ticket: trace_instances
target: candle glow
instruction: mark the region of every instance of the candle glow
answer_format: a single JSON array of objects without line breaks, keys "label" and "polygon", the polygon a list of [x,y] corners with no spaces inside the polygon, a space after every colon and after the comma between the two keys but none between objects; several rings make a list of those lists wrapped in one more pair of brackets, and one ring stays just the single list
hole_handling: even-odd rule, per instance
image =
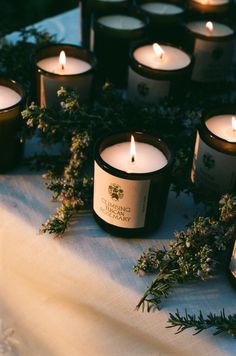
[{"label": "candle glow", "polygon": [[164,56],[164,51],[158,43],[154,43],[153,45],[153,49],[155,53],[158,57],[161,61],[162,60]]},{"label": "candle glow", "polygon": [[133,135],[131,135],[130,151],[130,160],[133,164],[135,162],[136,156],[136,152],[135,141]]},{"label": "candle glow", "polygon": [[66,63],[66,56],[65,51],[61,51],[59,57],[59,65],[60,65],[62,70],[64,70]]},{"label": "candle glow", "polygon": [[235,116],[232,116],[232,126],[234,133],[236,130],[236,120]]},{"label": "candle glow", "polygon": [[214,29],[213,23],[210,21],[209,20],[206,24],[206,28],[211,34]]}]

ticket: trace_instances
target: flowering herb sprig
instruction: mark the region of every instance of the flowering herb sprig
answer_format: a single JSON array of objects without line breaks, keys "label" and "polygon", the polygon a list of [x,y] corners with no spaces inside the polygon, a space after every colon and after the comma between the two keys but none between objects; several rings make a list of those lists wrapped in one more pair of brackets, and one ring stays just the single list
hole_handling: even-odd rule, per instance
[{"label": "flowering herb sprig", "polygon": [[214,273],[217,265],[220,261],[219,254],[220,251],[225,251],[230,244],[233,238],[234,226],[236,215],[236,198],[229,195],[224,195],[219,203],[219,210],[211,216],[203,217],[198,217],[188,226],[187,231],[175,232],[175,240],[171,242],[168,249],[160,250],[155,248],[151,248],[140,257],[133,269],[135,273],[143,275],[145,273],[156,273],[156,277],[148,288],[139,302],[137,308],[145,308],[149,311],[153,308],[160,309],[162,300],[167,297],[176,284],[192,280],[201,279],[206,279]]}]

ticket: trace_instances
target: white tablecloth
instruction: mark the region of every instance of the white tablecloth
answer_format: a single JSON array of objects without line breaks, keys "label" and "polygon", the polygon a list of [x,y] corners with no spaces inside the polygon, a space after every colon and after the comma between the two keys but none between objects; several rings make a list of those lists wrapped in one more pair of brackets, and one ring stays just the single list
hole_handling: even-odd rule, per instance
[{"label": "white tablecloth", "polygon": [[[173,294],[165,301],[161,312],[145,313],[135,310],[135,306],[151,281],[150,277],[139,278],[132,272],[132,268],[140,254],[150,246],[155,245],[160,247],[171,239],[175,230],[183,229],[185,225],[199,209],[195,206],[190,198],[184,195],[177,199],[170,192],[165,218],[161,228],[153,235],[145,239],[140,236],[134,239],[115,238],[101,230],[94,221],[91,213],[82,213],[63,239],[54,239],[50,236],[38,234],[38,229],[41,225],[55,209],[55,203],[50,203],[50,193],[44,188],[44,183],[39,174],[20,169],[0,177],[0,355],[41,356],[155,356],[159,355],[200,356],[236,355],[236,341],[227,335],[213,336],[210,330],[193,337],[191,329],[177,336],[174,329],[166,329],[168,314],[178,308],[183,314],[186,307],[191,312],[198,312],[200,308],[204,314],[217,312],[224,307],[226,314],[235,312],[236,302],[235,294],[224,275],[207,282],[194,283],[177,287]],[[58,38],[64,38],[64,42],[79,43],[79,14],[77,9],[43,21],[38,26],[52,32],[58,32]],[[12,34],[10,39],[16,39],[17,34]]]}]

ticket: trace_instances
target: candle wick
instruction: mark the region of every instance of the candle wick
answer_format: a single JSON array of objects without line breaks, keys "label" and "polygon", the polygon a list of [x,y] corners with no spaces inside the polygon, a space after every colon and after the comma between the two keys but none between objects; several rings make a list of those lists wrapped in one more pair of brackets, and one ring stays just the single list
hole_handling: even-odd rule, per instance
[{"label": "candle wick", "polygon": [[64,64],[61,64],[61,69],[64,70]]},{"label": "candle wick", "polygon": [[135,158],[134,155],[132,155],[131,160],[132,164],[133,163],[135,162]]}]

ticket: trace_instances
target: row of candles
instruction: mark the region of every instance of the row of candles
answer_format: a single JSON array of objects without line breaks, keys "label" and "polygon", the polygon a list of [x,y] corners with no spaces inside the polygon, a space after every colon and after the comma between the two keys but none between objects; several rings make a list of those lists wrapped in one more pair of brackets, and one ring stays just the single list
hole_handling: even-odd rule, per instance
[{"label": "row of candles", "polygon": [[[90,98],[96,70],[96,61],[100,62],[104,81],[108,76],[119,86],[124,84],[128,75],[128,99],[156,103],[162,98],[172,95],[177,97],[188,78],[192,75],[192,81],[203,83],[222,82],[227,80],[228,70],[232,64],[235,39],[235,31],[231,26],[213,21],[195,21],[187,23],[186,27],[192,50],[191,54],[174,45],[147,42],[136,44],[132,47],[127,46],[127,39],[138,39],[146,25],[139,17],[120,14],[112,14],[98,19],[100,30],[95,27],[94,42],[94,53],[83,47],[66,44],[55,44],[40,49],[35,56],[35,63],[38,91],[38,102],[40,106],[51,107],[58,104],[56,93],[61,86],[74,88],[78,90],[82,101],[87,102]],[[94,214],[99,224],[104,228],[116,234],[124,234],[147,233],[157,227],[162,220],[169,188],[173,156],[171,150],[162,140],[141,132],[130,133],[126,132],[99,139],[95,148],[94,171]],[[228,106],[216,109],[203,115],[201,123],[198,129],[193,160],[192,177],[193,182],[218,194],[235,191],[236,184],[236,108]],[[19,118],[24,96],[21,86],[12,80],[0,79],[0,147],[4,147],[0,161],[0,168],[2,172],[14,166],[19,159],[22,146],[16,135],[20,125]],[[167,9],[174,5],[167,4]]]}]

